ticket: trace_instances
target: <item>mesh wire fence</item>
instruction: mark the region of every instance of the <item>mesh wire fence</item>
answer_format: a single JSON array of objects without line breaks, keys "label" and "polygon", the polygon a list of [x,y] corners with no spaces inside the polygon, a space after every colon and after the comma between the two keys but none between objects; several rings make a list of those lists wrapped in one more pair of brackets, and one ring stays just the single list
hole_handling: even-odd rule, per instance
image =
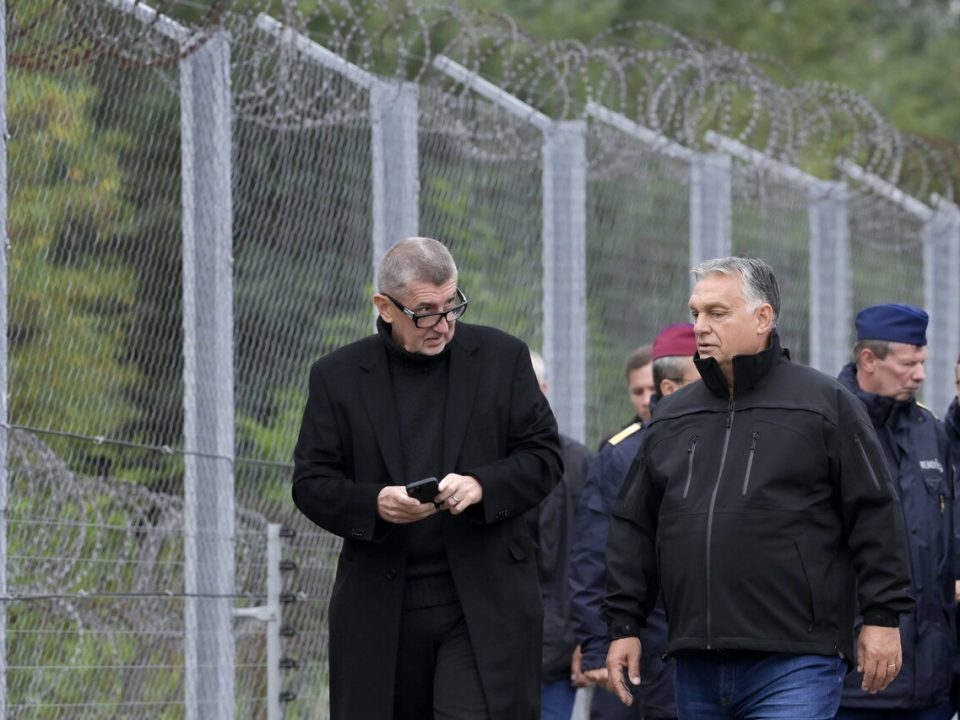
[{"label": "mesh wire fence", "polygon": [[781,295],[782,313],[777,325],[783,346],[789,349],[793,360],[806,363],[809,359],[809,274],[810,270],[809,251],[808,198],[806,189],[739,163],[734,163],[732,177],[732,238],[734,254],[761,258],[767,261],[777,273]]},{"label": "mesh wire fence", "polygon": [[[8,455],[6,657],[9,718],[185,717],[186,621],[184,458],[181,118],[179,60],[204,43],[204,33],[191,31],[177,46],[154,17],[147,23],[119,9],[123,1],[50,4],[40,51],[24,54],[25,33],[8,36],[8,145],[9,420]],[[255,14],[240,10],[222,19],[230,31],[231,141],[232,196],[233,306],[234,420],[235,607],[254,607],[266,599],[266,524],[285,527],[281,646],[286,718],[327,718],[327,609],[340,541],[308,523],[290,503],[289,461],[301,416],[309,362],[372,331],[373,160],[370,91],[258,26]],[[501,327],[539,349],[543,343],[543,135],[540,129],[453,83],[429,65],[429,38],[441,41],[456,23],[448,16],[436,38],[408,7],[372,48],[348,36],[352,17],[333,12],[322,30],[377,68],[417,66],[419,231],[447,242],[461,269],[461,285],[472,302],[467,320]],[[586,250],[587,320],[585,438],[591,446],[632,415],[624,390],[623,361],[667,324],[686,321],[690,238],[690,166],[593,120],[587,129]],[[750,167],[733,163],[733,251],[766,258],[779,273],[785,310],[779,328],[797,360],[808,358],[809,238],[806,192]],[[854,307],[893,300],[923,305],[922,223],[887,200],[859,192],[849,202]],[[266,718],[268,697],[265,631],[258,621],[237,618],[233,625],[236,717]],[[506,25],[484,29],[497,43],[474,63],[511,67],[506,37],[523,46],[509,79],[536,94],[557,89],[577,62],[541,69],[543,59]],[[569,109],[577,89],[561,88],[546,104]],[[62,54],[56,43],[77,31],[85,41]],[[390,42],[412,26],[424,36],[409,44]],[[475,50],[461,35],[456,45],[466,56]]]},{"label": "mesh wire fence", "polygon": [[658,154],[641,143],[599,123],[591,123],[588,139],[589,172],[587,194],[587,292],[588,304],[587,375],[587,431],[592,444],[615,431],[636,414],[627,397],[625,377],[626,359],[634,348],[652,341],[663,326],[690,320],[686,302],[689,292],[689,163]]}]

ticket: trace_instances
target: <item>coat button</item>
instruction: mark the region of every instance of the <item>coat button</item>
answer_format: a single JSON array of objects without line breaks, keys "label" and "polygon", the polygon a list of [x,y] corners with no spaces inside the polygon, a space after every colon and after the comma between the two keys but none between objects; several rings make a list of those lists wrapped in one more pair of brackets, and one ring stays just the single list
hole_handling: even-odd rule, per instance
[{"label": "coat button", "polygon": [[388,569],[386,573],[386,579],[391,581],[395,579],[396,575],[396,570],[392,569]]}]

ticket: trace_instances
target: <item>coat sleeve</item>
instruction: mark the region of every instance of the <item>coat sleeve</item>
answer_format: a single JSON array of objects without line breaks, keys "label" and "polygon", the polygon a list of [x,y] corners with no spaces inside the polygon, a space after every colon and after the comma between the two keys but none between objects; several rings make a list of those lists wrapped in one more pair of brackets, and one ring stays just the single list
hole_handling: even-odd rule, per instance
[{"label": "coat sleeve", "polygon": [[377,496],[386,483],[355,482],[346,461],[343,440],[332,403],[326,388],[321,366],[317,363],[311,370],[308,397],[294,454],[293,499],[299,510],[314,523],[336,535],[357,540],[379,540],[384,537],[383,526],[377,515]]},{"label": "coat sleeve", "polygon": [[489,523],[524,514],[546,497],[560,480],[563,474],[563,464],[557,425],[551,409],[537,382],[526,346],[520,345],[521,351],[516,354],[512,370],[510,400],[507,419],[505,457],[485,465],[463,469],[458,472],[476,477],[483,487],[483,499],[474,513],[470,507],[466,512],[476,518],[479,512],[484,522]]},{"label": "coat sleeve", "polygon": [[646,626],[646,619],[653,610],[659,594],[659,582],[655,541],[660,506],[665,488],[653,477],[647,458],[652,437],[647,437],[628,472],[610,521],[606,554],[607,592],[605,603],[605,614],[611,638],[637,636],[640,628]]},{"label": "coat sleeve", "polygon": [[908,555],[902,512],[885,463],[882,449],[866,410],[858,399],[845,390],[838,390],[838,426],[839,462],[835,463],[836,481],[839,489],[840,505],[846,536],[858,582],[858,600],[867,624],[895,625],[899,614],[909,611],[913,606]]}]

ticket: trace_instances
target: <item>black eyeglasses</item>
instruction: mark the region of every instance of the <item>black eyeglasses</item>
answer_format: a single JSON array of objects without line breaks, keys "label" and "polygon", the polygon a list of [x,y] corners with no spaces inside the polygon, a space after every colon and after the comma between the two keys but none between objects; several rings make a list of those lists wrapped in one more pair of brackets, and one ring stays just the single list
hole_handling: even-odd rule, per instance
[{"label": "black eyeglasses", "polygon": [[416,313],[406,307],[389,295],[384,295],[399,309],[408,317],[413,321],[414,325],[418,328],[431,328],[438,324],[442,317],[446,319],[449,324],[462,317],[465,312],[468,305],[468,300],[458,287],[456,290],[460,303],[447,310],[437,312],[425,313]]}]

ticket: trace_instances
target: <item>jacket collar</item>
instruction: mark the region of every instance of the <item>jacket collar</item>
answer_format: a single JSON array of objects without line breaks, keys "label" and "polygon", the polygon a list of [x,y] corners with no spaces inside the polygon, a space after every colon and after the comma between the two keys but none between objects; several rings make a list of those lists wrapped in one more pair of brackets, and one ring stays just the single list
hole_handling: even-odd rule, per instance
[{"label": "jacket collar", "polygon": [[861,388],[857,380],[857,371],[856,364],[851,362],[844,366],[838,377],[838,381],[854,394],[862,401],[870,416],[874,426],[895,425],[903,414],[909,415],[910,410],[915,404],[915,400],[899,401],[892,398],[868,392]]},{"label": "jacket collar", "polygon": [[[472,328],[459,322],[454,338],[448,346],[450,354],[446,400],[442,459],[445,473],[454,470],[465,436],[481,374],[481,364],[478,354],[480,348]],[[359,362],[360,371],[365,376],[360,383],[360,393],[385,464],[394,484],[403,483],[403,460],[396,427],[398,414],[393,392],[387,345],[378,338],[373,338]]]},{"label": "jacket collar", "polygon": [[[789,360],[789,351],[781,347],[778,333],[775,329],[771,334],[769,346],[757,354],[737,356],[733,358],[734,388],[736,396],[740,396],[753,390],[780,360]],[[713,357],[701,358],[698,352],[694,357],[695,364],[707,388],[716,395],[725,398],[730,397],[730,388],[719,364]]]}]

